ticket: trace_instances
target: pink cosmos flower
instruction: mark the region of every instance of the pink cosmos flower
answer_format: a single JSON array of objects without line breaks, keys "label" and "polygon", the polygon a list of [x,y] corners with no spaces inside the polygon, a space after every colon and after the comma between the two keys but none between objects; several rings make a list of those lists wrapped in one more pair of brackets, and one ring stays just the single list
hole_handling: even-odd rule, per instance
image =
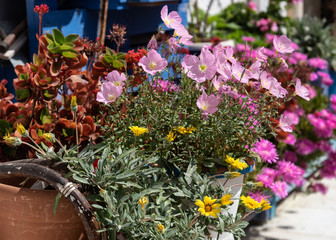
[{"label": "pink cosmos flower", "polygon": [[282,130],[286,132],[291,132],[293,131],[291,126],[292,124],[292,120],[290,116],[283,114],[282,114],[279,121],[279,125]]},{"label": "pink cosmos flower", "polygon": [[292,53],[294,50],[292,46],[291,45],[291,40],[284,35],[281,35],[279,38],[276,36],[273,41],[274,48],[279,52],[282,53]]},{"label": "pink cosmos flower", "polygon": [[126,75],[125,77],[124,73],[120,73],[116,70],[113,70],[113,71],[107,74],[106,80],[113,84],[114,86],[118,87],[120,87],[118,86],[123,87],[125,83],[124,83],[126,79]]},{"label": "pink cosmos flower", "polygon": [[270,188],[271,188],[271,189],[275,194],[281,198],[285,198],[288,194],[287,190],[287,186],[286,182],[281,181],[277,181],[273,183]]},{"label": "pink cosmos flower", "polygon": [[271,142],[265,139],[262,138],[254,144],[254,146],[251,150],[260,156],[260,157],[264,162],[273,163],[277,161],[278,160],[278,156],[275,145]]},{"label": "pink cosmos flower", "polygon": [[290,145],[294,145],[296,143],[296,139],[294,135],[290,134],[289,133],[284,141],[286,144]]},{"label": "pink cosmos flower", "polygon": [[304,99],[308,101],[310,101],[309,94],[309,92],[307,88],[301,85],[301,83],[300,79],[296,78],[295,93]]},{"label": "pink cosmos flower", "polygon": [[178,12],[174,11],[173,11],[168,14],[168,8],[166,4],[161,10],[161,18],[165,25],[169,28],[175,29],[180,27],[182,20],[183,19],[179,16]]},{"label": "pink cosmos flower", "polygon": [[147,46],[148,49],[158,49],[158,44],[156,39],[154,35],[153,35],[149,42]]},{"label": "pink cosmos flower", "polygon": [[98,102],[102,102],[105,104],[112,102],[114,102],[117,98],[117,97],[121,95],[122,91],[122,87],[120,86],[116,86],[111,82],[103,82],[102,86],[101,87],[101,91],[97,93],[97,95],[96,99]]},{"label": "pink cosmos flower", "polygon": [[142,67],[144,70],[146,72],[152,75],[155,75],[156,73],[161,71],[165,69],[168,64],[166,59],[162,58],[160,54],[156,51],[153,49],[151,49],[147,54],[147,56],[143,56],[139,61],[138,65]]},{"label": "pink cosmos flower", "polygon": [[217,106],[219,103],[218,99],[212,94],[209,96],[204,92],[198,99],[196,105],[197,103],[198,108],[202,110],[204,113],[211,114],[215,113],[218,109]]},{"label": "pink cosmos flower", "polygon": [[[207,80],[211,80],[214,76],[217,70],[215,56],[208,50],[203,50],[203,48],[200,55],[200,59],[196,58],[192,58],[193,64],[190,66],[188,74],[189,77],[199,83],[203,82]],[[189,62],[185,64],[188,66]]]}]

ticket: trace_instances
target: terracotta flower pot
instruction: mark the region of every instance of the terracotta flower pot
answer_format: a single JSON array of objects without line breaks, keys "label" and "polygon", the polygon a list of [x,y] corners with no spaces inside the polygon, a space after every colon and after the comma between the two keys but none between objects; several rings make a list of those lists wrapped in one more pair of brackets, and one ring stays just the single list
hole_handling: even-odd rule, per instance
[{"label": "terracotta flower pot", "polygon": [[87,239],[82,221],[77,214],[74,208],[68,200],[63,197],[60,199],[55,216],[53,212],[53,204],[58,191],[52,190],[34,190],[26,188],[22,188],[0,183],[0,239],[13,240],[35,240],[39,239],[48,240],[70,240]]}]

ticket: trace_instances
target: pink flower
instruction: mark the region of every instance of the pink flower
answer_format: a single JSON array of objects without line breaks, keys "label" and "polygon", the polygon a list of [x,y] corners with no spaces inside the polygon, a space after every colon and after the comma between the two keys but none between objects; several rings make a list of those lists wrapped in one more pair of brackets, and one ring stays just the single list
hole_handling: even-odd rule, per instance
[{"label": "pink flower", "polygon": [[149,42],[147,46],[148,49],[158,49],[158,46],[157,41],[154,35],[153,35]]},{"label": "pink flower", "polygon": [[264,47],[262,47],[258,49],[256,53],[256,59],[257,59],[264,62],[266,61],[268,57],[264,54]]},{"label": "pink flower", "polygon": [[273,95],[279,98],[284,98],[287,94],[288,93],[286,89],[282,87],[280,82],[276,81],[272,81],[269,89],[269,92]]},{"label": "pink flower", "polygon": [[281,181],[277,181],[273,183],[270,188],[271,188],[271,189],[275,194],[281,198],[285,198],[288,194],[287,190],[287,186],[286,182]]},{"label": "pink flower", "polygon": [[277,32],[279,28],[278,27],[277,23],[273,21],[271,27],[271,31],[273,32]]},{"label": "pink flower", "polygon": [[328,189],[324,184],[320,183],[314,183],[316,184],[312,184],[309,188],[312,192],[319,192],[323,194],[324,196],[327,193]]},{"label": "pink flower", "polygon": [[293,163],[297,161],[298,159],[296,154],[295,153],[295,152],[290,151],[286,151],[283,156],[283,159],[284,161],[293,162]]},{"label": "pink flower", "polygon": [[255,143],[253,148],[251,150],[260,156],[260,157],[264,162],[273,163],[277,161],[278,159],[278,155],[274,144],[271,142],[265,139],[261,138],[260,140]]},{"label": "pink flower", "polygon": [[268,74],[265,70],[260,76],[260,80],[261,84],[262,87],[268,90],[270,89],[271,85],[273,82],[277,82],[276,78],[272,77],[273,76],[268,76]]},{"label": "pink flower", "polygon": [[278,176],[281,176],[285,182],[290,183],[294,183],[299,186],[303,184],[303,176],[305,172],[303,169],[295,165],[294,163],[285,161],[280,161],[277,166],[278,174]]},{"label": "pink flower", "polygon": [[273,41],[274,48],[279,52],[282,53],[292,53],[294,50],[292,46],[291,45],[291,40],[284,35],[281,35],[279,38],[276,36]]},{"label": "pink flower", "polygon": [[152,83],[152,87],[157,90],[159,90],[163,92],[166,92],[179,91],[179,87],[177,85],[166,80],[154,80]]},{"label": "pink flower", "polygon": [[165,69],[168,64],[166,59],[162,58],[160,54],[153,49],[151,49],[147,54],[147,56],[143,56],[139,61],[138,65],[142,67],[144,70],[146,72],[152,75],[155,75],[156,73],[161,71]]},{"label": "pink flower", "polygon": [[242,37],[242,41],[246,42],[244,41],[249,42],[254,42],[255,40],[255,38],[250,36],[244,36]]},{"label": "pink flower", "polygon": [[313,71],[310,75],[310,81],[316,81],[318,79],[318,75],[314,72]]},{"label": "pink flower", "polygon": [[180,25],[179,27],[175,29],[174,33],[175,34],[173,35],[178,37],[178,40],[177,40],[179,44],[187,45],[191,45],[192,43],[191,39],[193,38],[185,28],[183,25]]},{"label": "pink flower", "polygon": [[256,176],[256,180],[259,181],[261,181],[265,187],[270,187],[273,183],[274,182],[277,175],[277,174],[276,170],[269,168],[266,167],[261,170],[261,172]]},{"label": "pink flower", "polygon": [[176,38],[172,37],[168,39],[168,44],[173,53],[176,53],[177,50],[180,46],[177,41]]},{"label": "pink flower", "polygon": [[299,139],[295,145],[296,149],[296,152],[300,155],[307,155],[313,153],[316,149],[316,145],[311,141],[307,139]]},{"label": "pink flower", "polygon": [[283,115],[288,116],[291,118],[292,122],[293,125],[297,125],[298,124],[300,119],[299,118],[299,114],[297,112],[293,112],[291,111],[285,110],[283,114]]},{"label": "pink flower", "polygon": [[182,20],[183,19],[179,16],[178,12],[174,11],[173,11],[168,14],[168,8],[166,4],[161,10],[161,18],[165,25],[169,28],[175,29],[180,27]]},{"label": "pink flower", "polygon": [[293,131],[291,126],[292,124],[292,120],[290,116],[283,114],[280,118],[279,125],[282,130],[286,132],[291,132]]},{"label": "pink flower", "polygon": [[257,11],[257,7],[256,3],[251,1],[252,2],[248,2],[248,6],[251,10],[256,11]]},{"label": "pink flower", "polygon": [[103,102],[105,104],[112,102],[114,102],[118,96],[120,96],[122,92],[122,87],[120,86],[116,86],[111,82],[103,82],[102,86],[101,87],[101,91],[97,93],[97,98],[95,99],[99,102]]},{"label": "pink flower", "polygon": [[332,94],[331,96],[330,94],[330,101],[331,103],[336,105],[336,94]]},{"label": "pink flower", "polygon": [[296,139],[294,135],[290,134],[289,133],[284,141],[286,144],[290,145],[294,145],[296,143]]},{"label": "pink flower", "polygon": [[285,60],[281,57],[280,56],[279,60],[281,64],[280,65],[280,69],[279,67],[278,72],[283,72],[287,70],[288,68],[288,66]]},{"label": "pink flower", "polygon": [[232,75],[239,81],[243,83],[247,83],[251,77],[251,75],[250,71],[244,68],[239,62],[234,62],[232,66]]},{"label": "pink flower", "polygon": [[[188,74],[189,77],[199,83],[203,82],[207,80],[211,80],[214,76],[217,70],[215,56],[208,50],[202,50],[201,54],[200,55],[200,59],[196,58],[192,58],[193,64],[190,66]],[[188,63],[185,64],[188,66]]]},{"label": "pink flower", "polygon": [[209,97],[205,92],[198,98],[197,103],[198,108],[202,110],[204,113],[211,114],[215,113],[218,109],[217,106],[219,103],[218,99],[212,94]]},{"label": "pink flower", "polygon": [[272,43],[274,39],[276,36],[276,35],[268,33],[265,34],[266,40],[268,43]]},{"label": "pink flower", "polygon": [[294,52],[291,56],[297,60],[298,61],[307,61],[307,57],[308,58],[306,54],[298,52]]},{"label": "pink flower", "polygon": [[308,60],[308,65],[312,67],[317,68],[324,70],[328,68],[328,62],[325,60],[318,57],[314,58],[312,58]]},{"label": "pink flower", "polygon": [[307,88],[301,85],[301,83],[300,79],[296,78],[295,93],[299,96],[308,101],[310,100],[309,96],[309,92]]},{"label": "pink flower", "polygon": [[113,71],[107,74],[106,80],[107,80],[115,86],[118,87],[123,87],[125,83],[124,82],[126,79],[126,75],[125,77],[124,73],[120,73],[116,70],[113,70]]}]

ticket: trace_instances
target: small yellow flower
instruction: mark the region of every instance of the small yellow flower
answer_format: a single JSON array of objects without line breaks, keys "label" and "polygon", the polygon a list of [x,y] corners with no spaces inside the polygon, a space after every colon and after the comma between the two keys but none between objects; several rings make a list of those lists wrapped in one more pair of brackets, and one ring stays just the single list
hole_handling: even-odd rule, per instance
[{"label": "small yellow flower", "polygon": [[199,206],[199,208],[198,210],[202,215],[209,216],[209,215],[215,217],[213,218],[217,218],[217,214],[220,213],[220,208],[221,204],[217,203],[214,203],[218,200],[216,199],[212,199],[211,197],[205,196],[203,201],[199,199],[196,200],[195,205]]},{"label": "small yellow flower", "polygon": [[173,129],[176,131],[180,133],[181,134],[191,133],[197,129],[194,127],[190,127],[186,128],[181,126],[178,127]]},{"label": "small yellow flower", "polygon": [[167,141],[170,142],[174,141],[176,137],[177,136],[175,132],[171,131],[170,131],[166,138],[167,138]]},{"label": "small yellow flower", "polygon": [[249,166],[245,163],[239,161],[239,159],[236,159],[236,160],[233,158],[227,155],[225,161],[230,164],[233,168],[243,170],[243,169],[248,167]]},{"label": "small yellow flower", "polygon": [[54,139],[54,135],[51,133],[43,133],[43,137],[48,141],[52,141]]},{"label": "small yellow flower", "polygon": [[228,194],[224,195],[221,199],[221,203],[223,206],[231,204],[233,201],[231,200],[232,196],[232,194]]},{"label": "small yellow flower", "polygon": [[262,206],[261,203],[260,203],[257,201],[253,199],[249,196],[245,197],[247,196],[241,196],[241,199],[244,205],[249,209],[253,210],[259,208],[263,207]]},{"label": "small yellow flower", "polygon": [[21,124],[17,124],[16,130],[22,135],[24,135],[22,136],[26,135],[26,131],[27,132],[24,126],[20,123]]},{"label": "small yellow flower", "polygon": [[234,178],[241,176],[241,173],[237,172],[230,172],[230,177],[231,179]]},{"label": "small yellow flower", "polygon": [[162,224],[158,224],[156,227],[156,229],[160,234],[163,233],[164,233],[165,229],[165,228]]},{"label": "small yellow flower", "polygon": [[143,134],[148,132],[148,129],[146,128],[135,126],[129,127],[129,129],[137,136],[139,136]]},{"label": "small yellow flower", "polygon": [[7,145],[15,147],[21,145],[22,142],[20,138],[16,137],[11,137],[8,132],[7,135],[6,134],[3,138],[4,141]]},{"label": "small yellow flower", "polygon": [[149,203],[148,202],[147,198],[145,197],[143,197],[136,203],[141,204],[142,209],[144,210],[145,204]]},{"label": "small yellow flower", "polygon": [[262,209],[260,210],[264,211],[269,209],[273,207],[271,206],[270,205],[270,204],[268,200],[267,199],[263,199],[260,201],[261,207]]},{"label": "small yellow flower", "polygon": [[75,95],[74,94],[71,98],[71,106],[70,104],[71,108],[72,109],[78,108],[77,107],[77,99]]}]

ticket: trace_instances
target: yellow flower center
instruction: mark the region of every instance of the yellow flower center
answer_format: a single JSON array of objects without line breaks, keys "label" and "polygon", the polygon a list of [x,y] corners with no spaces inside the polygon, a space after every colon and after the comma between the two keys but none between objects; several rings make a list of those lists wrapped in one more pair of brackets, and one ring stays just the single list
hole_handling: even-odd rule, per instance
[{"label": "yellow flower center", "polygon": [[119,82],[115,82],[114,85],[116,86],[120,86],[122,84]]},{"label": "yellow flower center", "polygon": [[205,110],[209,109],[208,108],[208,106],[206,105],[202,105],[202,109]]},{"label": "yellow flower center", "polygon": [[205,208],[205,212],[211,212],[212,211],[212,207],[210,205],[206,205]]},{"label": "yellow flower center", "polygon": [[199,65],[199,69],[201,72],[205,72],[207,70],[208,66],[204,64],[200,64],[202,65]]},{"label": "yellow flower center", "polygon": [[110,101],[114,101],[115,99],[115,98],[114,94],[108,94],[108,98]]},{"label": "yellow flower center", "polygon": [[157,65],[158,64],[154,62],[150,62],[149,66],[151,69],[155,69]]}]

